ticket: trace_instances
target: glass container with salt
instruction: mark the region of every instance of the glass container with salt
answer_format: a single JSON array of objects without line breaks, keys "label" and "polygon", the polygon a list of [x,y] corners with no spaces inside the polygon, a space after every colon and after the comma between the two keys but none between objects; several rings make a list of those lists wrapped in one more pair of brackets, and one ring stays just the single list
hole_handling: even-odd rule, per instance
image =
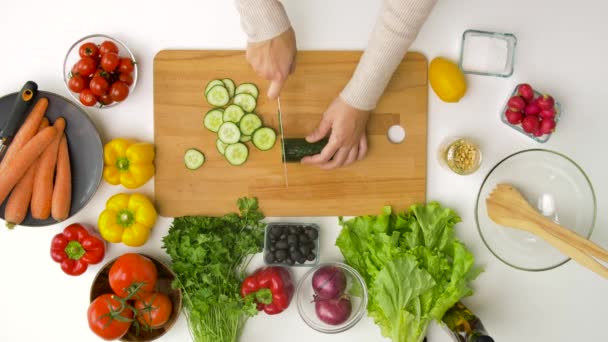
[{"label": "glass container with salt", "polygon": [[464,73],[502,77],[508,77],[512,75],[514,70],[514,62],[515,48],[517,40],[513,34],[507,33],[500,33],[472,30],[466,30],[463,35],[460,58],[460,67]]}]

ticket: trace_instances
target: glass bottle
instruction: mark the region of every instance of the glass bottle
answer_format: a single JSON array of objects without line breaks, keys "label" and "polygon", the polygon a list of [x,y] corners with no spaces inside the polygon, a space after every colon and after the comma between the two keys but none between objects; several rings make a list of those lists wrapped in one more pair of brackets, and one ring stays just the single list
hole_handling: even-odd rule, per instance
[{"label": "glass bottle", "polygon": [[456,342],[494,342],[493,338],[488,335],[480,319],[476,316],[460,302],[459,302],[447,311],[443,318],[443,321],[449,329]]}]

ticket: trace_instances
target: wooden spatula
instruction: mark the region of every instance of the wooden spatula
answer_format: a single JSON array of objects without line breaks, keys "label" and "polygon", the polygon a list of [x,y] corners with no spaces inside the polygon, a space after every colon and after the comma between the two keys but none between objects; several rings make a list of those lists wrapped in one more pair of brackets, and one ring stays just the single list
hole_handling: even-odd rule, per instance
[{"label": "wooden spatula", "polygon": [[524,230],[540,237],[568,256],[587,268],[608,279],[608,269],[598,262],[592,256],[608,262],[608,251],[570,230],[556,223],[542,215],[530,205],[520,192],[514,186],[507,184],[498,184],[486,200],[488,216],[497,224],[505,226]]}]

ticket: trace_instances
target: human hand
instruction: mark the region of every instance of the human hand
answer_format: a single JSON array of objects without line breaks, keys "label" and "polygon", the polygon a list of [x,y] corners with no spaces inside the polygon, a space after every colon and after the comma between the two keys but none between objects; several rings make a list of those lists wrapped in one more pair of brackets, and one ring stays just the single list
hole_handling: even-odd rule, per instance
[{"label": "human hand", "polygon": [[308,156],[302,159],[302,163],[312,165],[316,165],[323,169],[332,169],[352,164],[354,162],[363,158],[367,152],[367,148],[366,125],[371,112],[358,109],[351,106],[338,97],[330,104],[316,130],[306,137],[307,141],[312,143],[320,140],[326,136],[331,131],[328,143],[319,154],[312,156]]},{"label": "human hand", "polygon": [[249,63],[257,74],[264,79],[271,81],[267,94],[270,99],[276,99],[280,92],[289,75],[295,71],[295,59],[297,50],[294,30],[291,28],[278,36],[266,41],[250,43],[247,44],[246,58]]}]

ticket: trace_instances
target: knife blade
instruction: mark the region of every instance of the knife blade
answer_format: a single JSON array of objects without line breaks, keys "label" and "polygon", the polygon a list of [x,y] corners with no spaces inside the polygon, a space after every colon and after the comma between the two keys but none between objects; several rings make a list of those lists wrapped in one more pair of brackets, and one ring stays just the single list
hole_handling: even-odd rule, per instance
[{"label": "knife blade", "polygon": [[278,114],[279,126],[281,143],[282,151],[282,159],[284,174],[285,186],[288,187],[289,183],[288,184],[288,179],[287,164],[285,150],[285,143],[283,126],[282,113],[280,97],[277,97]]},{"label": "knife blade", "polygon": [[34,99],[37,92],[38,86],[35,82],[28,81],[22,88],[16,98],[11,110],[8,114],[4,125],[0,129],[0,159],[3,157],[5,152],[9,145],[12,138],[13,138],[30,106]]}]

